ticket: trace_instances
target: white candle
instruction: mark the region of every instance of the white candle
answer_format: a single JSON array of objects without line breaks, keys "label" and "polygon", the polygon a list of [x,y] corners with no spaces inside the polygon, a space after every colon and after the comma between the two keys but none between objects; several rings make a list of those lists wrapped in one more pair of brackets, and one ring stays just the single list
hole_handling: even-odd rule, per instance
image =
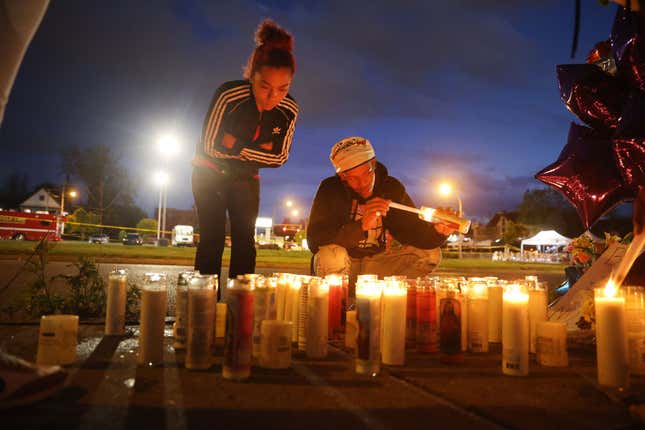
[{"label": "white candle", "polygon": [[630,373],[636,375],[645,375],[645,288],[641,287],[630,287],[624,287],[626,301],[625,305],[627,329],[628,353]]},{"label": "white candle", "polygon": [[398,280],[392,280],[386,282],[383,294],[382,336],[381,343],[382,363],[390,365],[405,365],[405,360],[406,317],[407,297],[407,292],[406,283]]},{"label": "white candle", "polygon": [[272,290],[264,284],[260,286],[256,286],[253,291],[254,295],[254,311],[253,326],[252,349],[252,355],[255,359],[260,356],[261,337],[261,325],[262,321],[269,319],[271,304],[271,300]]},{"label": "white candle", "polygon": [[40,320],[37,356],[36,361],[38,364],[49,365],[62,365],[71,364],[76,361],[76,354],[78,331],[78,325],[79,317],[76,315],[43,315]]},{"label": "white candle", "polygon": [[216,306],[216,298],[215,277],[212,275],[196,275],[191,278],[188,293],[188,327],[185,366],[188,369],[207,369],[212,365],[211,354],[211,346],[213,342]]},{"label": "white candle", "polygon": [[469,316],[468,307],[469,299],[468,295],[469,287],[464,280],[460,284],[461,295],[456,298],[460,301],[461,317],[461,339],[462,353],[468,350],[469,339],[468,338]]},{"label": "white candle", "polygon": [[215,332],[217,338],[223,338],[225,334],[226,324],[226,319],[227,307],[226,303],[216,303],[216,327]]},{"label": "white candle", "polygon": [[566,344],[566,324],[558,322],[541,321],[536,323],[536,359],[539,364],[544,366],[559,367],[564,367],[568,366],[568,356]]},{"label": "white candle", "polygon": [[167,296],[166,274],[150,273],[146,275],[142,291],[141,298],[140,327],[139,346],[138,363],[151,365],[155,364],[159,364],[163,362],[163,349]]},{"label": "white candle", "polygon": [[261,345],[259,363],[261,367],[275,369],[284,369],[290,367],[291,363],[291,348],[292,326],[294,324],[290,321],[264,320],[261,324]]},{"label": "white candle", "polygon": [[629,385],[628,374],[628,366],[625,313],[625,300],[610,280],[605,288],[598,288],[594,289],[595,299],[597,360],[598,380],[599,385],[624,388]]},{"label": "white candle", "polygon": [[356,342],[358,330],[358,324],[355,310],[346,311],[345,343],[346,347],[354,349],[356,346]]},{"label": "white candle", "polygon": [[[286,295],[285,314],[284,320],[292,322],[292,342],[298,342],[298,332],[300,300],[300,290],[302,286],[302,279],[299,277],[294,275],[289,284]],[[304,279],[309,279],[308,277]]]},{"label": "white candle", "polygon": [[468,308],[468,349],[472,352],[488,352],[489,348],[488,343],[488,288],[486,284],[482,283],[474,283],[469,287]]},{"label": "white candle", "polygon": [[297,304],[298,308],[297,319],[297,337],[298,351],[306,352],[307,339],[306,334],[309,308],[308,304],[310,288],[312,282],[319,282],[317,281],[313,281],[313,277],[301,277],[302,283],[298,291],[298,300]]},{"label": "white candle", "polygon": [[320,282],[310,282],[310,286],[308,302],[308,313],[306,325],[306,356],[309,358],[318,359],[325,358],[328,353],[328,331],[329,291],[329,285],[324,281]]},{"label": "white candle", "polygon": [[112,271],[109,275],[108,279],[106,309],[105,335],[125,335],[125,316],[126,300],[127,278],[127,272],[122,269]]},{"label": "white candle", "polygon": [[547,295],[546,291],[542,286],[538,284],[537,281],[529,286],[529,325],[530,347],[530,353],[536,353],[536,326],[538,322],[545,321],[547,320]]},{"label": "white candle", "polygon": [[489,284],[488,289],[488,338],[489,342],[499,343],[502,339],[502,318],[503,296],[503,287],[497,283],[493,285]]},{"label": "white candle", "polygon": [[366,281],[356,285],[356,299],[358,328],[358,332],[355,351],[356,353],[356,360],[355,367],[356,373],[374,375],[378,374],[380,370],[380,345],[381,311],[382,283],[378,281]]},{"label": "white candle", "polygon": [[286,320],[285,315],[286,298],[291,276],[290,274],[283,273],[278,275],[278,280],[276,288],[276,319],[281,320]]},{"label": "white candle", "polygon": [[528,366],[529,340],[528,302],[529,298],[528,294],[524,291],[520,285],[512,284],[507,286],[503,296],[502,325],[502,368],[503,374],[517,376],[524,376],[528,375],[529,370]]}]

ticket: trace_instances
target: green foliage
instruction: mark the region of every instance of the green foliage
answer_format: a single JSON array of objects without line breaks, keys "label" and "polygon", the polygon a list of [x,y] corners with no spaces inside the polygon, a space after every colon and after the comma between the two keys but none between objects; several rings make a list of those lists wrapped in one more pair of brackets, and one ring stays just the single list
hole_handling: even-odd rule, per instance
[{"label": "green foliage", "polygon": [[130,201],[123,203],[115,204],[106,211],[103,220],[103,224],[108,225],[127,227],[135,227],[138,221],[146,216],[146,212]]},{"label": "green foliage", "polygon": [[521,224],[538,226],[542,229],[553,229],[566,236],[570,237],[579,235],[584,230],[574,207],[558,192],[550,188],[527,190],[524,194],[523,199],[518,209],[518,222]]},{"label": "green foliage", "polygon": [[78,269],[78,273],[73,275],[59,275],[55,278],[63,279],[69,286],[71,291],[69,296],[65,299],[65,312],[78,315],[82,318],[98,316],[103,316],[106,302],[105,285],[96,265],[92,259],[85,257],[80,257],[78,262],[73,265]]},{"label": "green foliage", "polygon": [[[98,215],[92,212],[88,212],[82,208],[77,208],[72,214],[68,216],[68,223],[98,224]],[[99,227],[82,226],[71,224],[66,224],[65,231],[68,234],[74,234],[79,235],[82,240],[86,240],[89,235],[99,232]]]},{"label": "green foliage", "polygon": [[502,238],[505,244],[511,244],[521,238],[526,237],[529,233],[528,227],[522,224],[513,222],[509,220],[506,226],[504,234]]},{"label": "green foliage", "polygon": [[120,230],[118,235],[119,241],[121,241],[126,237],[127,233],[125,230]]},{"label": "green foliage", "polygon": [[141,298],[141,289],[135,283],[129,282],[128,285],[128,289],[126,295],[126,321],[137,320],[139,315],[139,306]]},{"label": "green foliage", "polygon": [[128,206],[133,206],[134,187],[126,169],[121,164],[120,156],[115,151],[113,146],[102,144],[95,146],[89,151],[76,145],[66,147],[61,154],[62,158],[61,168],[64,173],[83,182],[88,190],[88,207],[98,214],[99,223],[103,223],[104,219],[112,215],[117,214],[119,205]]},{"label": "green foliage", "polygon": [[302,244],[302,242],[305,238],[306,240],[306,230],[303,229],[301,230],[295,234],[294,239],[294,240],[300,247]]},{"label": "green foliage", "polygon": [[35,275],[35,279],[25,294],[18,300],[22,302],[23,307],[28,314],[36,316],[57,313],[64,307],[64,299],[59,295],[54,293],[51,288],[50,281],[45,274],[45,269],[47,265],[49,249],[55,247],[46,240],[39,242],[35,249],[34,254],[25,265],[25,270]]},{"label": "green foliage", "polygon": [[142,232],[142,237],[144,238],[155,237],[157,234],[152,232],[157,230],[157,220],[150,218],[143,218],[136,224],[136,228],[140,229],[144,229],[151,230],[150,232]]}]

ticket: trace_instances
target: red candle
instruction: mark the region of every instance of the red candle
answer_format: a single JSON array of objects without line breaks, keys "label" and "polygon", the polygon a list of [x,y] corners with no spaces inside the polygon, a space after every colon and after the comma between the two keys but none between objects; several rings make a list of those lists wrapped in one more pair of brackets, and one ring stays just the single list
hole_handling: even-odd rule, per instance
[{"label": "red candle", "polygon": [[416,335],[416,341],[417,351],[422,352],[439,352],[438,337],[436,298],[436,293],[433,281],[429,280],[418,280],[416,291],[416,307],[417,311],[416,322],[417,326]]}]

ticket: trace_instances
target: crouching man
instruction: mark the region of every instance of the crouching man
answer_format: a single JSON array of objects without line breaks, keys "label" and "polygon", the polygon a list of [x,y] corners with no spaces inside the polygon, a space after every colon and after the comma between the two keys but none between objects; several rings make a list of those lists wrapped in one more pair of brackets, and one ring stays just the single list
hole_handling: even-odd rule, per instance
[{"label": "crouching man", "polygon": [[[448,225],[423,221],[416,214],[388,208],[391,201],[409,206],[415,206],[402,183],[388,174],[386,167],[376,160],[374,148],[367,139],[360,137],[348,137],[336,143],[331,150],[330,159],[337,174],[323,180],[319,186],[310,213],[307,237],[309,247],[314,254],[313,269],[317,276],[335,273],[349,274],[352,286],[358,274],[376,274],[380,276],[403,275],[413,278],[430,274],[441,261],[440,247],[454,230]],[[394,239],[400,246],[390,246],[390,239]]]}]

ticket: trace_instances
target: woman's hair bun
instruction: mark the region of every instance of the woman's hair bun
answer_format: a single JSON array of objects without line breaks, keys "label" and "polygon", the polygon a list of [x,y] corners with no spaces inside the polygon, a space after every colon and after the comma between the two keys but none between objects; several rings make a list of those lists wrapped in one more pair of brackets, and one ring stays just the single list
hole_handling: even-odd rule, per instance
[{"label": "woman's hair bun", "polygon": [[287,31],[281,27],[271,19],[264,19],[259,25],[255,34],[255,44],[259,47],[264,45],[269,48],[277,48],[293,51],[293,36]]}]

